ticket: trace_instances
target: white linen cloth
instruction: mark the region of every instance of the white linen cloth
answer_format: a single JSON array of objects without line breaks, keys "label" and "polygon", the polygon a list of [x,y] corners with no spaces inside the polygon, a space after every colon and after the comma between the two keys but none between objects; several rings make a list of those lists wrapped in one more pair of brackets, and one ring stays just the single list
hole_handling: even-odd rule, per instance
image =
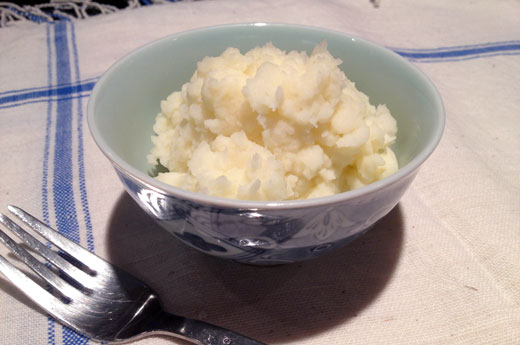
[{"label": "white linen cloth", "polygon": [[[8,203],[18,205],[49,222],[97,254],[125,268],[155,288],[168,311],[209,321],[271,344],[520,344],[520,4],[517,0],[477,1],[426,0],[362,1],[207,0],[150,6],[77,21],[46,23],[19,22],[0,29],[0,210],[4,212]],[[159,228],[125,193],[109,163],[91,139],[85,119],[88,97],[96,80],[113,62],[146,42],[188,29],[217,24],[256,21],[306,24],[344,31],[395,49],[424,70],[441,92],[448,116],[444,137],[398,206],[372,230],[348,246],[322,258],[298,264],[265,268],[247,266],[215,259],[188,248]],[[0,274],[0,344],[90,344],[95,343],[64,328],[39,310]],[[182,344],[174,338],[155,337],[132,342],[139,345]],[[0,254],[14,260],[2,246]]]}]

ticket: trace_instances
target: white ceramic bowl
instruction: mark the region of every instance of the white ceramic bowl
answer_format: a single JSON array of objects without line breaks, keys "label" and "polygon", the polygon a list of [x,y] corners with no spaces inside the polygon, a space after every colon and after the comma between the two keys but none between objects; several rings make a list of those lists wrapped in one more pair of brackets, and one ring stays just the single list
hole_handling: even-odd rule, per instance
[{"label": "white ceramic bowl", "polygon": [[[410,63],[395,53],[381,46],[347,34],[318,28],[285,24],[252,23],[211,27],[179,33],[145,45],[115,63],[99,80],[90,96],[88,108],[88,122],[92,135],[99,147],[112,163],[127,191],[145,211],[174,236],[195,248],[211,255],[253,264],[277,264],[299,261],[315,257],[348,243],[371,227],[397,204],[417,173],[419,168],[437,146],[443,132],[445,117],[442,101],[436,89],[426,76]],[[277,202],[258,202],[224,199],[186,191],[157,181],[148,174],[151,169],[145,158],[152,145],[150,138],[155,117],[160,110],[160,101],[187,82],[203,57],[220,55],[225,48],[232,46],[245,51],[270,41],[283,50],[311,50],[324,39],[332,55],[343,60],[342,69],[361,91],[370,96],[371,104],[386,104],[398,122],[398,138],[393,147],[400,166],[399,172],[366,187],[327,197],[313,199]]]}]

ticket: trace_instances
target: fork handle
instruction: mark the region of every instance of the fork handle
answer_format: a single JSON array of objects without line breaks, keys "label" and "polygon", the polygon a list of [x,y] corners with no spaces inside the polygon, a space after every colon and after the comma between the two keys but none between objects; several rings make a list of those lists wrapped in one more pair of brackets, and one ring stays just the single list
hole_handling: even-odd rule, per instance
[{"label": "fork handle", "polygon": [[198,320],[183,317],[171,314],[161,311],[147,327],[150,333],[174,336],[196,344],[205,345],[267,345],[242,335],[220,327]]}]

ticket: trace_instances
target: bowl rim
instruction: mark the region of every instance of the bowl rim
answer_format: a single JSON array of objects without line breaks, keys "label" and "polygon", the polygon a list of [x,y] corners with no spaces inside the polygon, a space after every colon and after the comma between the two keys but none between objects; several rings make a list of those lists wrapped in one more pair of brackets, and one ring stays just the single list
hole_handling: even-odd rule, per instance
[{"label": "bowl rim", "polygon": [[[143,45],[131,51],[114,62],[102,75],[96,83],[89,98],[87,108],[87,122],[92,137],[99,148],[117,170],[123,172],[155,192],[213,207],[244,209],[289,209],[310,207],[333,204],[354,199],[375,193],[396,183],[415,172],[433,152],[440,142],[445,126],[446,118],[444,105],[439,92],[429,77],[416,66],[392,50],[372,41],[341,31],[315,26],[288,23],[270,22],[251,22],[247,23],[223,24],[200,27],[179,32],[159,38]],[[409,68],[424,84],[432,97],[433,103],[438,110],[439,121],[432,130],[432,140],[414,157],[394,174],[360,188],[328,196],[306,199],[274,201],[266,201],[244,200],[224,198],[186,190],[159,181],[131,165],[115,153],[104,139],[94,120],[94,106],[105,82],[118,67],[126,62],[134,56],[152,47],[184,35],[202,33],[208,30],[231,29],[240,29],[245,27],[264,27],[291,28],[321,32],[325,34],[342,36],[347,40],[360,42],[389,56],[398,60]]]}]

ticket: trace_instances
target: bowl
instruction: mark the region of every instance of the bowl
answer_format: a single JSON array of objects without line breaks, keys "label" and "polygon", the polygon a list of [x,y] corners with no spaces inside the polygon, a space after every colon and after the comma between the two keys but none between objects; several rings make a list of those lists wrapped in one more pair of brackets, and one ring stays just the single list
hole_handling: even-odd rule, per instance
[{"label": "bowl", "polygon": [[[364,233],[395,207],[415,177],[420,167],[437,146],[443,132],[445,117],[442,101],[437,90],[427,77],[409,62],[390,50],[368,41],[345,33],[319,28],[287,24],[249,23],[208,27],[174,34],[143,46],[122,58],[109,68],[95,85],[88,103],[88,125],[95,141],[114,167],[127,192],[147,213],[176,238],[206,254],[250,264],[267,265],[297,262],[317,257],[343,246]],[[190,79],[198,61],[207,56],[218,56],[229,46],[238,48],[243,52],[269,42],[284,50],[305,50],[309,52],[323,40],[327,41],[330,53],[344,62],[339,66],[363,93],[368,95],[372,104],[386,104],[398,123],[398,138],[392,148],[396,154],[400,168],[395,174],[367,186],[331,196],[304,200],[268,202],[234,200],[209,196],[180,189],[160,182],[150,176],[151,167],[148,163],[146,157],[151,148],[152,127],[156,116],[160,111],[160,102]]]}]

